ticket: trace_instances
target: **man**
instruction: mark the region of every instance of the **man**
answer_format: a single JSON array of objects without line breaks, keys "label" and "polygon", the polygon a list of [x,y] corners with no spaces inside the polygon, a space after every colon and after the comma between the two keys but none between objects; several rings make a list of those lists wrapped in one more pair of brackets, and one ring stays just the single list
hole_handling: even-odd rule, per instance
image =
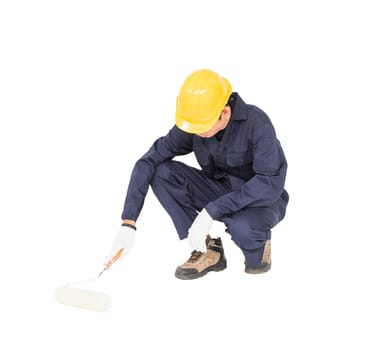
[{"label": "man", "polygon": [[[232,92],[231,84],[215,72],[207,69],[194,71],[185,79],[176,101],[176,124],[167,135],[156,140],[147,153],[137,161],[131,175],[122,216],[122,225],[113,242],[112,249],[106,261],[110,260],[119,250],[124,248],[121,258],[125,256],[133,246],[136,228],[136,220],[140,214],[149,185],[160,202],[172,219],[180,239],[188,238],[189,245],[194,249],[188,261],[176,268],[175,276],[180,279],[194,279],[205,275],[210,271],[220,271],[226,268],[226,261],[221,238],[211,238],[210,232],[214,219],[223,222],[232,239],[245,256],[245,273],[256,274],[267,272],[271,267],[271,229],[284,217],[288,201],[288,195],[284,188],[287,166],[286,160],[270,119],[262,110],[255,106],[246,104],[236,92]],[[188,154],[193,151],[202,170],[197,169],[173,160],[175,156]]]}]

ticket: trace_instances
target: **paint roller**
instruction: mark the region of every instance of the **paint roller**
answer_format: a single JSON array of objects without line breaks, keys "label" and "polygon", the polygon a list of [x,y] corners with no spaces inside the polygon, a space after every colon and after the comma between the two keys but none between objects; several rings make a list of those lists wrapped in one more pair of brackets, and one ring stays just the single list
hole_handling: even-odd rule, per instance
[{"label": "paint roller", "polygon": [[124,249],[120,249],[109,262],[105,264],[103,269],[96,278],[91,279],[87,280],[69,283],[63,286],[56,289],[55,294],[55,298],[59,303],[70,306],[96,311],[103,312],[108,311],[111,306],[111,299],[107,294],[84,289],[71,287],[72,285],[81,284],[97,280],[101,276],[104,271],[109,270],[113,263],[119,259]]}]

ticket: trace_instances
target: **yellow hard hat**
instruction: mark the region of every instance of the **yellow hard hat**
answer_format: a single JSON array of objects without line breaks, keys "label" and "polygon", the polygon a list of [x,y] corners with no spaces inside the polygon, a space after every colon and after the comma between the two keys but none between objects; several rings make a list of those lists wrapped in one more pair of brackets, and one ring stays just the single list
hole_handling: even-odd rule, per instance
[{"label": "yellow hard hat", "polygon": [[227,80],[216,73],[208,69],[202,69],[194,72],[185,79],[178,95],[176,103],[176,126],[186,132],[198,134],[210,130],[218,119],[232,92],[232,88],[230,84]]}]

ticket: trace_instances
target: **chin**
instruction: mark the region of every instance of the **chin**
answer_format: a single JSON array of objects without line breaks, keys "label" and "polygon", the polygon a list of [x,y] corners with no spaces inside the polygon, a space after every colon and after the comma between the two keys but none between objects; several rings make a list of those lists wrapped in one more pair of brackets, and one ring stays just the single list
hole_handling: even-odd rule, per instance
[{"label": "chin", "polygon": [[200,136],[202,138],[209,138],[215,135],[213,134],[198,134],[198,136]]}]

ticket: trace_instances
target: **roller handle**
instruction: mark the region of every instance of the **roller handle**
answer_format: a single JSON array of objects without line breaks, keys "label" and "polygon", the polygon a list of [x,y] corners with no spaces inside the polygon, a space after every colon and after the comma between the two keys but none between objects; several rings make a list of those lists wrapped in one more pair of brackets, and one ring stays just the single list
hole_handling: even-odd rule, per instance
[{"label": "roller handle", "polygon": [[124,249],[123,247],[122,249],[121,249],[114,255],[112,259],[108,261],[109,262],[105,264],[105,268],[108,270],[109,270],[113,263],[117,261],[120,257]]}]

